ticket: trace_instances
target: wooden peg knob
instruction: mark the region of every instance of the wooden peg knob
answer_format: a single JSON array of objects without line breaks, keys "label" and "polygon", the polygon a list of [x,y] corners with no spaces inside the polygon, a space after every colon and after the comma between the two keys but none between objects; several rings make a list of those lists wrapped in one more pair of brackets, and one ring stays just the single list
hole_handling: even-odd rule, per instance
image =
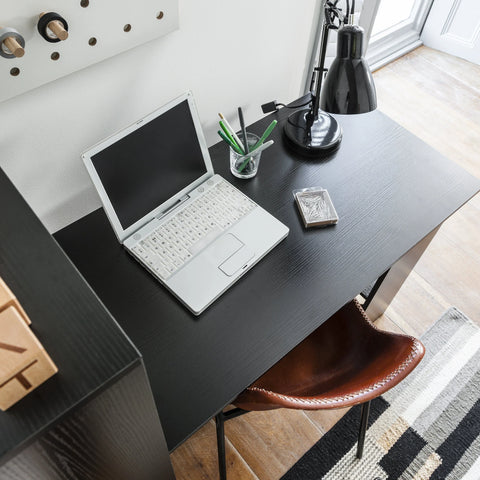
[{"label": "wooden peg knob", "polygon": [[58,20],[54,20],[50,22],[49,22],[47,26],[55,35],[63,41],[67,39],[68,37],[68,33],[64,28],[63,24],[59,21]]},{"label": "wooden peg knob", "polygon": [[4,44],[13,55],[18,58],[22,57],[25,53],[24,49],[18,42],[14,37],[7,37],[3,42]]},{"label": "wooden peg knob", "polygon": [[66,40],[69,36],[68,31],[68,25],[66,20],[62,16],[57,13],[53,12],[44,12],[39,15],[39,19],[37,27],[39,32],[45,40],[53,43]]},{"label": "wooden peg knob", "polygon": [[24,46],[25,48],[25,41],[22,35],[18,31],[11,27],[0,26],[0,56],[4,57],[9,59],[22,57],[25,53]]}]

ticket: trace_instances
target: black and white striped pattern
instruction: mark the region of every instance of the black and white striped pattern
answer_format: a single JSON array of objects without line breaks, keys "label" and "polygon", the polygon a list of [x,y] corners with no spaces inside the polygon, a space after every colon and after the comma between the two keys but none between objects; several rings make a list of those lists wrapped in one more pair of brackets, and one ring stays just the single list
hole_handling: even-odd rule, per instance
[{"label": "black and white striped pattern", "polygon": [[426,347],[426,355],[415,371],[400,384],[373,402],[363,458],[358,461],[355,456],[356,440],[359,418],[359,408],[353,409],[331,430],[284,476],[282,480],[372,480],[377,478],[383,480],[480,480],[480,329],[456,308],[452,306],[421,339]]}]

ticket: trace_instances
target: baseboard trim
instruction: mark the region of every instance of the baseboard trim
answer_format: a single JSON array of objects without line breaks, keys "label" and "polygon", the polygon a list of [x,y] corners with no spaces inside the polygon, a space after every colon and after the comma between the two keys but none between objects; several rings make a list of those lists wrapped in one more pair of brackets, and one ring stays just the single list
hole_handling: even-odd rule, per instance
[{"label": "baseboard trim", "polygon": [[373,72],[383,67],[389,63],[397,59],[415,49],[424,44],[419,39],[407,45],[406,45],[387,56],[370,64],[370,68],[372,72]]}]

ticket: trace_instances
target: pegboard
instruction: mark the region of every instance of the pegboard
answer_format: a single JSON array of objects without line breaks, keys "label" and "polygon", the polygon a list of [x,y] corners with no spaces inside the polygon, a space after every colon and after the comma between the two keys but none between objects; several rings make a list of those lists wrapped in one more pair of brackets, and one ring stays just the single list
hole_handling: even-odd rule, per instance
[{"label": "pegboard", "polygon": [[[0,102],[98,62],[122,52],[169,33],[178,28],[178,0],[43,0],[1,0],[0,15],[0,26],[16,29],[25,40],[24,55],[20,58],[5,58],[0,56],[0,75],[1,81]],[[37,28],[39,17],[42,12],[56,12],[66,20],[68,28],[68,39],[52,43],[43,38]]]}]

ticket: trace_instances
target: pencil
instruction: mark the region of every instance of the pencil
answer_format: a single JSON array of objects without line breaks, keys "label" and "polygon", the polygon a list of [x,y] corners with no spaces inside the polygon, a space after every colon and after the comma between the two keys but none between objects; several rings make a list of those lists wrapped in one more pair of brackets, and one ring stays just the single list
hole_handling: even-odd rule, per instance
[{"label": "pencil", "polygon": [[234,139],[239,147],[244,151],[244,147],[243,143],[235,132],[235,131],[229,123],[222,113],[218,113],[219,116],[224,123],[224,124],[229,130],[231,134],[231,135]]},{"label": "pencil", "polygon": [[244,151],[240,149],[240,148],[235,141],[229,130],[221,120],[219,123],[224,133],[231,143],[235,145],[241,150],[239,153],[244,153]]},{"label": "pencil", "polygon": [[230,147],[239,154],[242,155],[243,155],[243,151],[235,144],[231,142],[229,138],[223,133],[224,132],[220,130],[217,132],[219,135],[225,142]]}]

